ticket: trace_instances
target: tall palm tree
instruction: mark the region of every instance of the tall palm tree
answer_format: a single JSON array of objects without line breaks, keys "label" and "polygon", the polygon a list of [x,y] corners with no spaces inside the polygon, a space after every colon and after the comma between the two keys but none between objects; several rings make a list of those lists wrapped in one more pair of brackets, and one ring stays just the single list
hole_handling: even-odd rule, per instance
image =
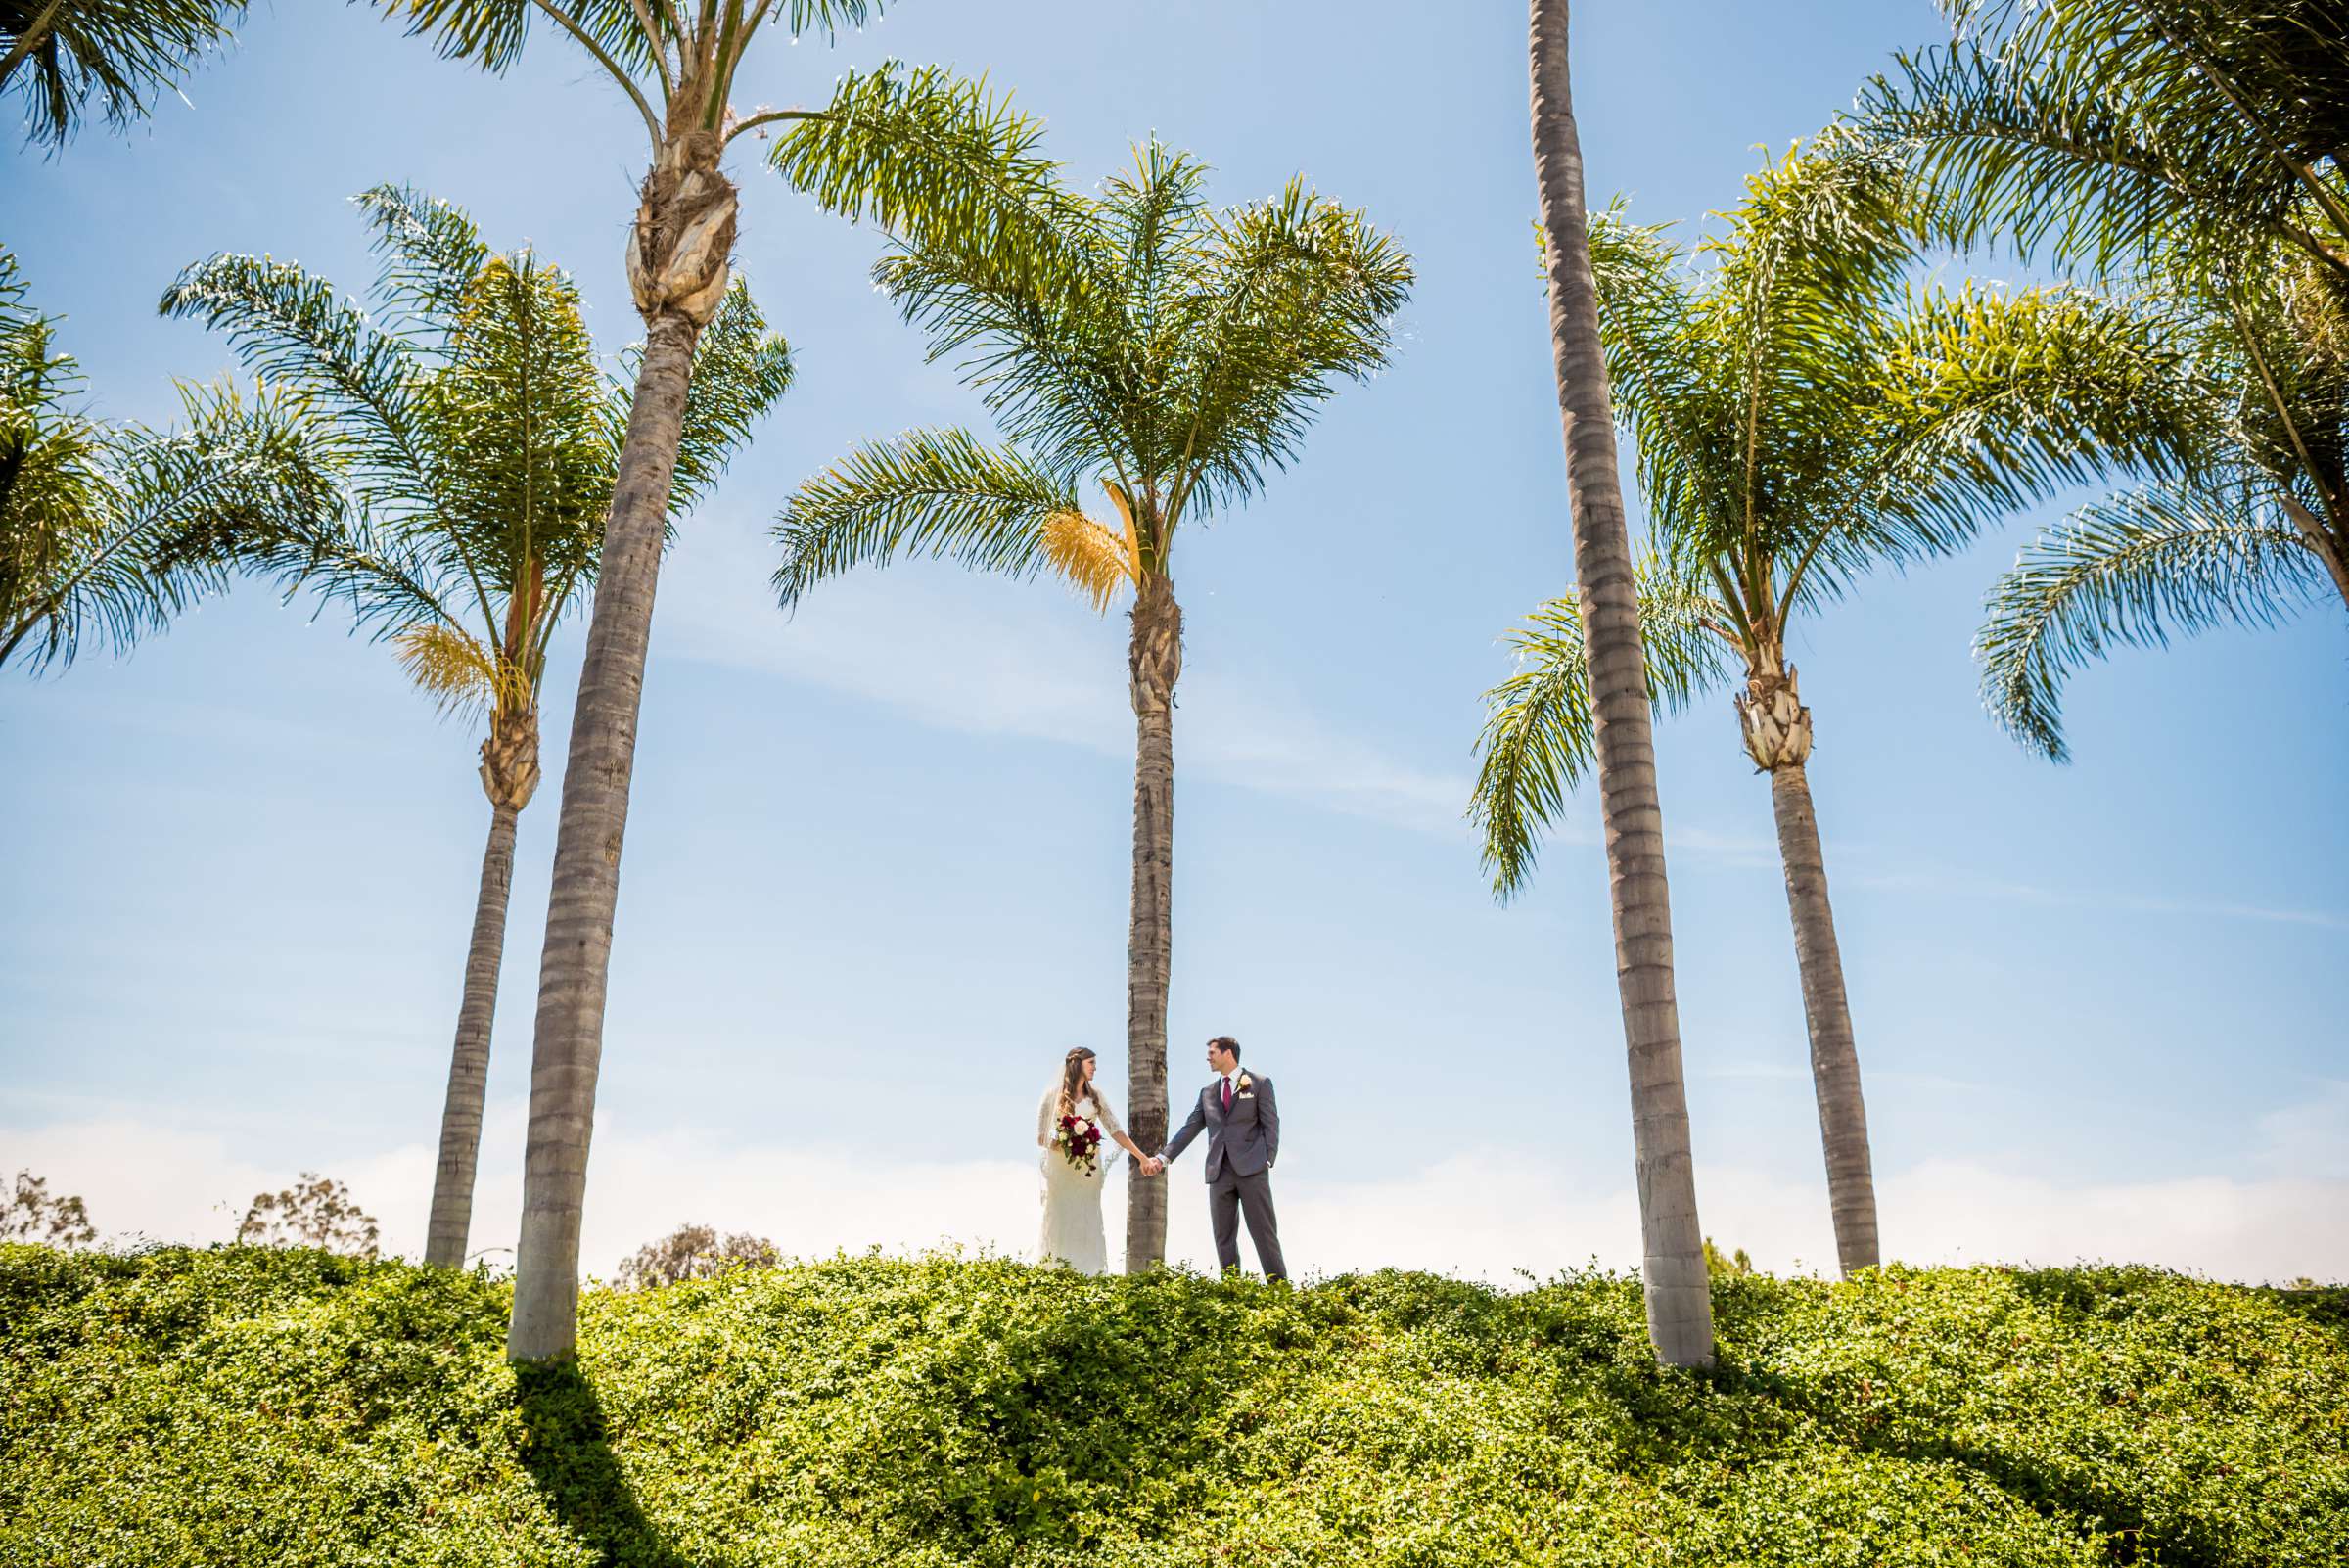
[{"label": "tall palm tree", "polygon": [[570,1353],[576,1340],[580,1221],[635,738],[662,539],[696,344],[723,301],[736,230],[737,191],[720,166],[727,147],[747,134],[782,126],[768,157],[777,172],[832,209],[900,229],[1008,240],[1036,222],[1028,202],[1050,172],[1031,152],[1036,129],[1004,102],[941,70],[889,66],[842,77],[822,109],[735,111],[736,76],[760,37],[825,35],[881,10],[879,0],[372,0],[449,56],[500,71],[521,55],[534,22],[550,25],[586,55],[642,117],[651,155],[625,250],[631,296],[646,328],[571,733],[541,969],[515,1303],[507,1350],[516,1361],[544,1361]]},{"label": "tall palm tree", "polygon": [[2349,604],[2349,4],[2333,0],[2061,0],[2025,8],[2006,0],[1943,0],[1959,30],[1953,46],[1909,57],[1863,94],[1859,120],[1868,135],[1907,160],[1930,194],[1938,233],[1961,244],[2009,243],[2018,251],[2125,280],[2149,300],[2193,366],[2207,403],[2191,466],[2165,483],[2096,502],[2042,535],[1997,584],[1978,646],[1990,711],[2027,746],[2062,761],[2058,693],[2066,673],[2115,644],[2150,644],[2217,623],[2270,624],[2329,584]]},{"label": "tall palm tree", "polygon": [[[1835,140],[1812,154],[1793,154],[1753,177],[1725,234],[1698,248],[1710,266],[1692,275],[1661,228],[1634,227],[1614,207],[1589,225],[1607,373],[1635,438],[1655,549],[1630,584],[1639,592],[1653,700],[1666,711],[1742,675],[1734,706],[1748,758],[1769,776],[1802,988],[1839,1259],[1846,1273],[1879,1263],[1876,1210],[1857,1050],[1807,768],[1814,729],[1787,648],[1795,620],[1840,598],[1868,569],[1942,552],[1971,538],[1986,520],[2125,462],[2167,471],[2191,428],[2193,401],[2173,392],[2179,365],[2150,320],[2078,290],[2028,290],[2009,295],[1910,289],[1901,184],[1890,166]],[[1493,692],[1475,802],[1497,890],[1506,896],[1530,875],[1536,838],[1591,763],[1598,739],[1589,610],[1563,599],[1543,607],[1516,642],[1527,667]]]},{"label": "tall palm tree", "polygon": [[64,666],[93,637],[121,652],[222,580],[219,566],[187,541],[225,527],[293,527],[334,505],[335,480],[299,438],[289,399],[272,393],[246,400],[225,388],[181,388],[187,427],[170,433],[102,419],[89,408],[74,358],[55,347],[55,320],[31,310],[14,254],[0,247],[0,668]]},{"label": "tall palm tree", "polygon": [[1648,683],[1587,233],[1587,185],[1571,92],[1568,0],[1530,0],[1531,124],[1548,294],[1551,350],[1565,442],[1578,589],[1589,629],[1592,734],[1601,792],[1620,991],[1630,1068],[1646,1315],[1656,1356],[1668,1365],[1709,1366],[1714,1356],[1709,1278],[1697,1211],[1675,984],[1668,885],[1647,699]]},{"label": "tall palm tree", "polygon": [[[1136,748],[1128,988],[1129,1123],[1138,1145],[1155,1149],[1167,1136],[1166,1012],[1171,970],[1174,693],[1181,666],[1182,614],[1174,592],[1171,549],[1182,522],[1240,505],[1296,457],[1313,414],[1341,378],[1364,378],[1387,360],[1390,322],[1412,282],[1409,258],[1360,216],[1293,182],[1276,198],[1227,209],[1206,205],[1201,164],[1152,142],[1095,197],[1054,192],[1050,225],[1016,248],[937,237],[910,245],[876,267],[876,281],[932,339],[931,358],[958,354],[1010,441],[993,447],[959,430],[918,432],[864,447],[803,486],[787,503],[775,531],[784,556],[774,581],[786,610],[825,576],[908,556],[939,557],[1022,577],[1050,568],[1104,610],[1131,596],[1128,670]],[[1165,1183],[1129,1184],[1126,1268],[1136,1273],[1164,1262]],[[1080,491],[1096,484],[1108,505],[1098,518],[1085,513]]]},{"label": "tall palm tree", "polygon": [[2241,253],[2211,268],[2174,253],[2152,303],[2194,371],[2179,387],[2199,398],[2194,462],[2165,480],[2095,501],[2040,534],[1991,589],[1989,617],[1977,639],[1986,707],[2018,741],[2055,761],[2069,759],[2060,724],[2060,697],[2068,673],[2117,645],[2163,646],[2171,635],[2224,624],[2270,626],[2326,595],[2349,607],[2349,281],[2284,242],[2247,240]]},{"label": "tall palm tree", "polygon": [[[411,678],[448,712],[487,717],[478,771],[491,809],[445,1098],[426,1251],[428,1264],[455,1268],[465,1260],[518,820],[538,783],[538,700],[553,631],[594,584],[627,414],[627,390],[600,369],[573,280],[525,250],[493,255],[462,209],[386,185],[357,198],[384,264],[374,290],[374,321],[326,280],[265,257],[221,254],[188,268],[162,298],[162,312],[224,330],[254,376],[302,397],[307,440],[345,476],[347,503],[298,526],[224,530],[207,541],[209,558],[268,572],[349,605],[358,623],[388,637]],[[669,514],[682,515],[791,381],[789,353],[737,281],[700,341]]]},{"label": "tall palm tree", "polygon": [[63,148],[94,99],[109,125],[120,129],[150,114],[154,97],[171,88],[206,54],[231,40],[232,26],[248,10],[248,0],[0,0],[0,92],[17,91],[23,95],[30,139]]}]

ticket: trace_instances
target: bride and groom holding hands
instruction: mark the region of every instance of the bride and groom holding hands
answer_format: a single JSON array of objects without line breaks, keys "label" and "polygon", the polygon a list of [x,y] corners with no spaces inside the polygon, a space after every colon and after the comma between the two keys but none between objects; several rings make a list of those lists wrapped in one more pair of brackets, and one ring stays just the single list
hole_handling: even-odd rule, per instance
[{"label": "bride and groom holding hands", "polygon": [[1204,1169],[1219,1265],[1227,1272],[1239,1268],[1238,1231],[1242,1217],[1267,1278],[1286,1279],[1268,1176],[1278,1155],[1279,1124],[1271,1080],[1243,1070],[1239,1042],[1227,1036],[1207,1042],[1207,1064],[1215,1077],[1199,1092],[1186,1121],[1161,1150],[1145,1152],[1128,1135],[1106,1098],[1094,1091],[1095,1053],[1081,1046],[1068,1052],[1060,1076],[1039,1106],[1037,1141],[1042,1150],[1042,1219],[1038,1261],[1057,1261],[1088,1273],[1109,1271],[1101,1197],[1110,1161],[1100,1146],[1105,1136],[1133,1159],[1135,1179],[1157,1178],[1204,1130],[1209,1140]]}]

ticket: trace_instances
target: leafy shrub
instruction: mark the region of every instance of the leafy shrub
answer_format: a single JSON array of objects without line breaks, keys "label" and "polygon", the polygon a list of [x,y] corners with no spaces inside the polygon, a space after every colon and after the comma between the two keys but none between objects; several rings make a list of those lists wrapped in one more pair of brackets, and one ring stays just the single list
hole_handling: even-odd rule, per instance
[{"label": "leafy shrub", "polygon": [[2259,1292],[2147,1270],[1885,1270],[1846,1284],[1733,1274],[1715,1285],[1725,1360],[1709,1377],[1659,1371],[1646,1353],[1636,1281],[1588,1273],[1514,1296],[1410,1272],[1340,1277],[1306,1290],[1192,1277],[1092,1278],[1002,1261],[847,1259],[584,1297],[579,1361],[519,1375],[501,1360],[509,1288],[496,1279],[306,1252],[233,1248],[110,1256],[0,1247],[0,1564],[799,1565],[1166,1568],[1194,1564],[2012,1564],[2288,1568],[2349,1561],[2349,1356],[2340,1292]]}]

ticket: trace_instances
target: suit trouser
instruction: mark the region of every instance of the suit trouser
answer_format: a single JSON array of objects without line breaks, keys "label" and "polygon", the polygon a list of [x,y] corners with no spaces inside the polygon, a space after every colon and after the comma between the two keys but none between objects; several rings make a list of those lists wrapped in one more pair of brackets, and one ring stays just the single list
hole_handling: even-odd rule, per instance
[{"label": "suit trouser", "polygon": [[1267,1171],[1243,1176],[1225,1167],[1209,1183],[1210,1209],[1219,1265],[1226,1272],[1239,1269],[1238,1227],[1242,1215],[1265,1275],[1274,1280],[1288,1277],[1277,1234],[1277,1222]]}]

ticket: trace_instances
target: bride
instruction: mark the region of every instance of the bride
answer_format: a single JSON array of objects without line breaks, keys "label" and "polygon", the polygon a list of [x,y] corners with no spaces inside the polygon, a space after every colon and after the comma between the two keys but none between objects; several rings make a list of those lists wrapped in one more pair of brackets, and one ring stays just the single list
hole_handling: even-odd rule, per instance
[{"label": "bride", "polygon": [[1057,1083],[1046,1092],[1038,1109],[1037,1141],[1041,1150],[1042,1201],[1039,1263],[1057,1262],[1089,1274],[1109,1272],[1101,1198],[1111,1155],[1098,1145],[1105,1136],[1138,1162],[1145,1157],[1120,1125],[1106,1099],[1094,1092],[1095,1052],[1081,1047],[1068,1051]]}]

